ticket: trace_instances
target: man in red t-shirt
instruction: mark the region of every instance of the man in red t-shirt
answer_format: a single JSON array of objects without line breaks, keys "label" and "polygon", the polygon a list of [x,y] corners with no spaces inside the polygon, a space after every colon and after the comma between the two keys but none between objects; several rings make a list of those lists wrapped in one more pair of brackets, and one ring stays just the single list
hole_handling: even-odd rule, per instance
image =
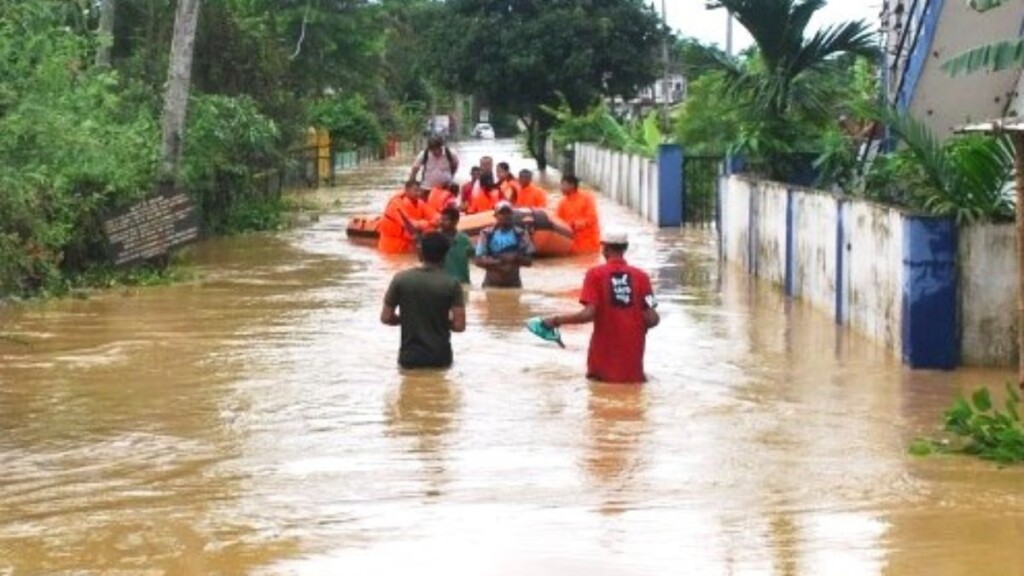
[{"label": "man in red t-shirt", "polygon": [[584,308],[575,314],[549,317],[543,320],[545,327],[554,328],[561,325],[595,323],[589,347],[587,378],[610,383],[640,383],[646,380],[643,363],[647,331],[659,324],[660,318],[656,310],[656,302],[649,277],[645,272],[626,263],[624,255],[628,247],[628,235],[622,232],[608,231],[601,238],[602,251],[607,263],[591,269],[587,272],[580,301]]}]

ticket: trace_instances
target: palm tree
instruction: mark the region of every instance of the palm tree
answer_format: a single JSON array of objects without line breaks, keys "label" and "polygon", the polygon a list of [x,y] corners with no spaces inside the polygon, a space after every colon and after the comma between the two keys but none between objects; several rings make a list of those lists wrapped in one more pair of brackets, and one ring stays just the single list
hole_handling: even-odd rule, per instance
[{"label": "palm tree", "polygon": [[[944,70],[953,77],[982,71],[995,72],[1017,68],[1024,68],[1024,36],[1015,40],[1004,40],[971,49],[947,61],[943,66]],[[1018,121],[1016,129],[1010,132],[1014,148],[1016,187],[1016,210],[1017,244],[1019,274],[1018,285],[1019,294],[1018,307],[1018,352],[1019,356],[1018,379],[1020,387],[1024,390],[1024,132]],[[969,5],[978,12],[984,12],[1007,3],[1011,0],[969,0]],[[995,122],[989,131],[999,134],[1004,130],[1001,122]]]},{"label": "palm tree", "polygon": [[761,151],[775,177],[779,167],[785,165],[784,156],[800,136],[793,132],[792,117],[814,118],[819,125],[835,120],[822,76],[832,70],[838,57],[846,54],[871,58],[877,54],[875,34],[864,21],[849,22],[825,28],[808,37],[807,28],[814,14],[826,5],[826,0],[707,0],[708,9],[727,9],[751,35],[757,47],[757,59],[744,65],[727,58],[719,59],[727,78],[726,84],[728,95],[742,103],[749,119],[755,119],[756,140],[765,144]]},{"label": "palm tree", "polygon": [[809,98],[797,100],[800,95],[813,96],[810,92],[800,92],[807,77],[827,70],[837,56],[845,54],[873,57],[877,52],[875,35],[864,21],[855,21],[825,28],[807,38],[807,26],[815,13],[826,5],[826,0],[708,0],[708,9],[725,8],[749,31],[757,46],[762,65],[756,69],[742,69],[733,64],[727,68],[733,89],[747,94],[758,107],[775,117],[781,117],[794,106],[817,107],[822,104]]}]

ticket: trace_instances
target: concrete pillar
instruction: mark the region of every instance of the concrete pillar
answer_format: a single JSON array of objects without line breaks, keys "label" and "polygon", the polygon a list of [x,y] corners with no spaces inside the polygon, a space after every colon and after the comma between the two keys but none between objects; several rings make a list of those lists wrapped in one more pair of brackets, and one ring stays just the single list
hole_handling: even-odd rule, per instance
[{"label": "concrete pillar", "polygon": [[956,225],[952,219],[935,217],[903,216],[903,260],[902,357],[905,364],[915,369],[933,369],[952,370],[959,364],[957,255],[958,245]]},{"label": "concrete pillar", "polygon": [[683,148],[677,144],[663,144],[659,146],[658,159],[658,216],[657,223],[659,227],[677,227],[681,225],[683,212],[682,200],[683,180]]},{"label": "concrete pillar", "polygon": [[649,206],[647,202],[649,175],[649,163],[645,157],[641,161],[639,166],[638,183],[639,195],[638,202],[638,213],[647,221],[649,214]]}]

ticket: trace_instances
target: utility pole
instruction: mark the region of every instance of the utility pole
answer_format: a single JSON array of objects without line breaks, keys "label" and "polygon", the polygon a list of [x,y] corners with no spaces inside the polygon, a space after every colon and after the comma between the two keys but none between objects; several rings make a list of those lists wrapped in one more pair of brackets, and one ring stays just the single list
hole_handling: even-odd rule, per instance
[{"label": "utility pole", "polygon": [[662,95],[663,99],[662,104],[662,125],[663,129],[666,133],[670,130],[669,117],[669,110],[670,88],[671,82],[669,76],[669,42],[670,34],[666,4],[666,0],[661,0],[661,7],[665,29],[665,34],[663,41],[662,51],[663,63]]},{"label": "utility pole", "polygon": [[726,28],[726,54],[730,57],[734,55],[733,50],[733,18],[732,13],[726,10],[727,19]]}]

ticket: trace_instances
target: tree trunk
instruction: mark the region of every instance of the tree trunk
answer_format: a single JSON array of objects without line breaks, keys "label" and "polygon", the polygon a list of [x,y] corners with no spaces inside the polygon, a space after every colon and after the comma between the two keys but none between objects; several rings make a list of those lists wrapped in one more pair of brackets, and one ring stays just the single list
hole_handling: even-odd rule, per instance
[{"label": "tree trunk", "polygon": [[99,68],[110,68],[111,64],[111,53],[114,40],[114,28],[117,0],[103,0],[101,6],[98,34],[99,45],[95,59],[95,65]]},{"label": "tree trunk", "polygon": [[165,94],[162,124],[161,180],[166,183],[177,183],[183,148],[184,133],[191,79],[193,56],[201,0],[178,0],[169,63],[168,82]]},{"label": "tree trunk", "polygon": [[1017,250],[1018,266],[1018,352],[1019,356],[1018,369],[1018,384],[1024,390],[1024,133],[1016,132],[1013,135],[1013,140],[1015,159]]}]

